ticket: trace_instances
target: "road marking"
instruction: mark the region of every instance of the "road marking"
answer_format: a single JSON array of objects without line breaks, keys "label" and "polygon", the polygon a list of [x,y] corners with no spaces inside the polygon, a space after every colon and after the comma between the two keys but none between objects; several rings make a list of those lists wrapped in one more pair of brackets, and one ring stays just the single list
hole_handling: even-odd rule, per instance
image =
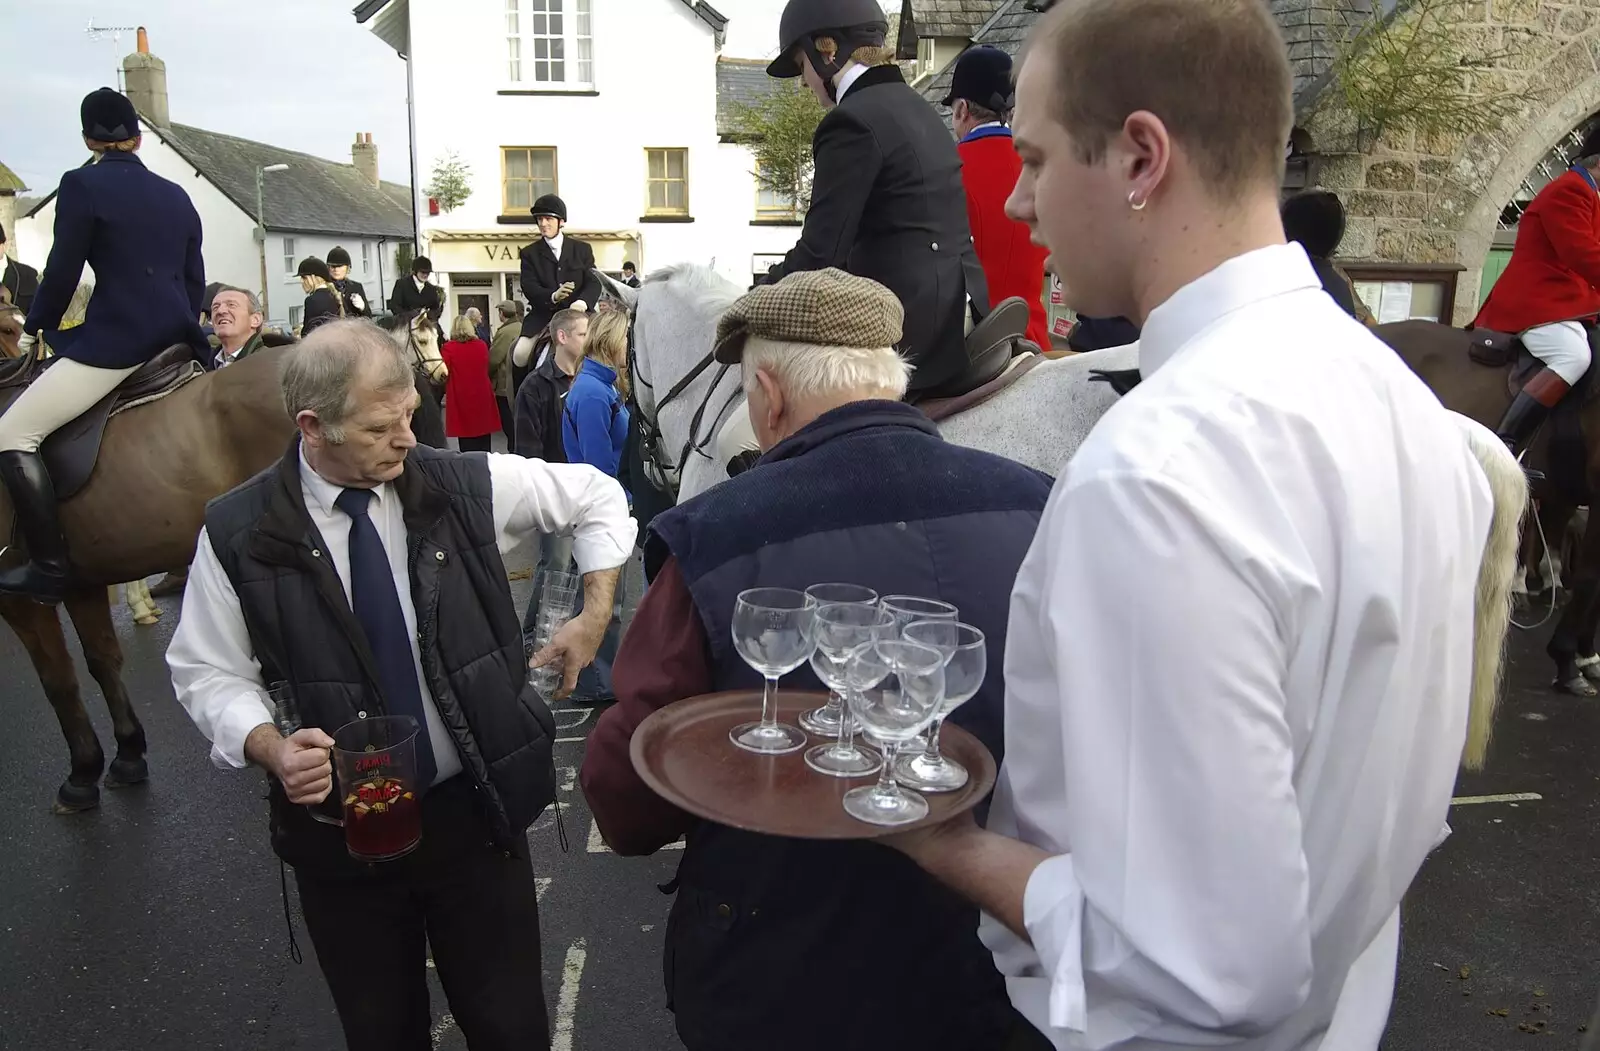
[{"label": "road marking", "polygon": [[577,778],[577,767],[573,766],[563,766],[558,768],[563,776],[561,787],[561,791],[570,793],[574,790]]},{"label": "road marking", "polygon": [[[592,819],[587,846],[587,853],[608,853],[612,852],[606,844],[600,831],[596,820]],[[681,838],[660,848],[682,850],[685,846],[685,841]]]},{"label": "road marking", "polygon": [[566,737],[557,737],[554,743],[582,743],[586,741],[585,736],[577,736],[575,737],[570,736]]},{"label": "road marking", "polygon": [[1512,793],[1456,797],[1451,800],[1451,805],[1465,805],[1499,803],[1514,803],[1528,801],[1537,801],[1543,798],[1539,793],[1527,792],[1523,793]]},{"label": "road marking", "polygon": [[439,1022],[434,1025],[431,1031],[431,1043],[433,1048],[440,1047],[443,1036],[455,1027],[453,1016],[447,1013],[442,1016]]},{"label": "road marking", "polygon": [[586,960],[586,939],[578,938],[567,950],[559,992],[556,1016],[551,1045],[552,1051],[572,1051],[576,1008],[582,973]]},{"label": "road marking", "polygon": [[553,877],[540,877],[536,879],[536,900],[541,903],[546,891],[553,881]]}]

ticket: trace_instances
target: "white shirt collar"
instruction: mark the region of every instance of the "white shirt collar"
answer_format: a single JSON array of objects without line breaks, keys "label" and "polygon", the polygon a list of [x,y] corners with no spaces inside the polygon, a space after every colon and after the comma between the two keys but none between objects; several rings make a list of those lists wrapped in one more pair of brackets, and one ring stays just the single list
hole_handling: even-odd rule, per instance
[{"label": "white shirt collar", "polygon": [[856,63],[841,76],[838,84],[836,98],[842,100],[856,81],[868,71],[870,67]]},{"label": "white shirt collar", "polygon": [[1272,298],[1305,289],[1322,287],[1303,249],[1297,244],[1267,246],[1232,258],[1186,285],[1153,310],[1141,328],[1139,356],[1141,374],[1147,379],[1193,337],[1228,314]]},{"label": "white shirt collar", "polygon": [[546,241],[555,257],[559,260],[564,240],[564,234],[559,232],[553,237],[547,238]]},{"label": "white shirt collar", "polygon": [[[336,505],[336,501],[345,488],[328,481],[317,473],[308,462],[302,445],[299,451],[302,488],[308,500],[315,502],[323,514],[330,516],[343,513]],[[386,482],[372,490],[377,505],[381,505],[385,499],[389,486]]]},{"label": "white shirt collar", "polygon": [[413,280],[417,287],[418,291],[420,291],[427,287],[428,282],[413,274]]}]

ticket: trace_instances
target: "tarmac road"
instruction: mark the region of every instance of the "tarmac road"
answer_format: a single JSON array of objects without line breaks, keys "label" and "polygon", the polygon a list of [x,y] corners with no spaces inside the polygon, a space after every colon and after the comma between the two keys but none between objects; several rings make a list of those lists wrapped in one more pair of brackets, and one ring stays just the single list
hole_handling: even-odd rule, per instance
[{"label": "tarmac road", "polygon": [[[159,626],[137,628],[119,608],[117,624],[127,655],[126,679],[150,738],[151,783],[105,795],[100,810],[70,817],[53,817],[48,806],[67,766],[64,744],[19,644],[0,632],[0,802],[0,1050],[340,1049],[339,1027],[297,915],[304,964],[289,960],[277,864],[268,847],[261,775],[213,769],[204,742],[172,698],[162,658],[178,613],[177,600],[165,599]],[[1407,901],[1401,961],[1387,1051],[1499,1051],[1533,1045],[1572,1049],[1600,990],[1597,820],[1600,791],[1595,744],[1600,738],[1600,704],[1548,693],[1542,631],[1514,637],[1511,686],[1487,773],[1462,779],[1457,796],[1538,795],[1457,805],[1451,813],[1452,836],[1431,856]],[[669,900],[655,889],[676,867],[673,850],[649,859],[620,859],[603,850],[573,779],[595,711],[567,708],[556,753],[569,852],[559,850],[551,811],[530,832],[542,904],[545,983],[558,1051],[652,1051],[679,1048],[662,994],[660,946]],[[457,1051],[466,1047],[435,984],[436,1046]],[[103,704],[91,689],[87,702],[104,744],[112,739]]]}]

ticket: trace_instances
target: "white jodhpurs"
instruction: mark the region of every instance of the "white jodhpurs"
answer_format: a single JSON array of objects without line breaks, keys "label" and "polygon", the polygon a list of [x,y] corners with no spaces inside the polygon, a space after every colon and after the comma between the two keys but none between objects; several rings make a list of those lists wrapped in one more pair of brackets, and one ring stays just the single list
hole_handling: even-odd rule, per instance
[{"label": "white jodhpurs", "polygon": [[140,366],[117,369],[90,367],[70,359],[59,359],[49,366],[0,416],[0,451],[36,452],[46,437],[96,404]]},{"label": "white jodhpurs", "polygon": [[1591,361],[1591,353],[1587,332],[1578,321],[1566,321],[1536,327],[1525,332],[1521,338],[1525,347],[1565,381],[1569,385],[1576,384],[1588,369]]}]

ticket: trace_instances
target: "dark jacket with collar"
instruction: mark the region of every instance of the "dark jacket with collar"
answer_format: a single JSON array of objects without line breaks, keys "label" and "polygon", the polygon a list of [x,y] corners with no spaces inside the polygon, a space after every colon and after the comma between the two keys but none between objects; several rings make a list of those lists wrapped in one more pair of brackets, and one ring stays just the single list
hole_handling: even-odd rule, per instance
[{"label": "dark jacket with collar", "polygon": [[304,301],[301,334],[302,338],[312,333],[315,329],[328,322],[340,320],[345,316],[342,311],[343,306],[339,294],[331,287],[316,288]]},{"label": "dark jacket with collar", "polygon": [[[478,796],[491,839],[508,851],[554,797],[552,754],[555,726],[549,709],[528,684],[521,631],[497,545],[491,480],[485,455],[442,452],[418,446],[392,487],[403,508],[409,542],[410,588],[417,615],[418,642],[426,683]],[[286,680],[293,685],[303,725],[332,732],[351,720],[385,711],[372,654],[304,505],[297,440],[278,464],[207,505],[206,524],[209,539],[236,592],[264,681]],[[291,805],[274,782],[271,799],[273,846],[292,866],[351,867],[340,829],[313,821],[307,807]]]},{"label": "dark jacket with collar", "polygon": [[[14,259],[8,259],[3,278],[0,282],[8,294],[10,302],[26,314],[30,308],[39,286],[39,276],[37,270]],[[0,254],[3,254],[3,243],[0,243]]]},{"label": "dark jacket with collar", "polygon": [[900,348],[917,367],[910,388],[919,392],[951,379],[965,370],[964,321],[968,293],[982,315],[991,308],[984,276],[973,246],[957,146],[932,106],[904,81],[897,66],[881,66],[864,72],[819,124],[813,138],[815,178],[800,242],[768,274],[769,283],[793,272],[835,267],[878,281],[896,293],[906,311]]},{"label": "dark jacket with collar", "polygon": [[397,315],[411,315],[423,310],[427,311],[436,323],[443,314],[443,305],[441,292],[437,285],[429,283],[419,290],[413,277],[408,275],[397,280],[393,287],[388,305],[391,313]]},{"label": "dark jacket with collar", "polygon": [[[222,367],[218,359],[222,351],[220,343],[213,337],[211,344],[204,353],[197,354],[196,358],[204,369],[212,371]],[[266,347],[259,329],[245,343],[229,364],[234,364]]]},{"label": "dark jacket with collar", "polygon": [[564,403],[574,379],[559,368],[552,348],[543,361],[524,378],[516,396],[513,451],[522,456],[554,463],[566,463],[562,424]]},{"label": "dark jacket with collar", "polygon": [[86,263],[95,271],[95,288],[82,324],[49,337],[50,346],[59,356],[104,369],[141,365],[172,345],[185,343],[200,351],[207,345],[198,323],[206,284],[198,214],[183,188],[149,171],[135,154],[107,151],[99,161],[64,173],[57,193],[54,239],[45,270],[24,327],[29,334],[56,331],[77,288]]},{"label": "dark jacket with collar", "polygon": [[[334,289],[343,297],[346,317],[372,317],[371,303],[362,283],[353,279],[347,278],[333,282]],[[354,302],[357,296],[361,302],[359,306]]]},{"label": "dark jacket with collar", "polygon": [[[1011,1017],[1004,984],[976,933],[977,911],[896,852],[868,843],[794,840],[748,833],[702,820],[688,834],[665,949],[669,998],[686,1045],[697,1051],[891,1047],[983,1051],[1003,1046]],[[985,689],[952,717],[1002,757],[1003,662],[1010,587],[1030,544],[1050,490],[1049,478],[1009,460],[947,443],[918,409],[875,400],[830,411],[767,453],[755,467],[654,518],[645,546],[646,568],[653,575],[669,556],[675,558],[704,627],[715,689],[760,689],[761,678],[733,651],[730,620],[739,591],[754,586],[803,587],[825,581],[855,582],[886,594],[912,594],[948,600],[987,635],[989,668]],[[808,988],[820,978],[832,1006],[771,1023],[771,989]],[[784,678],[786,689],[819,689],[809,665]],[[882,946],[892,947],[893,963],[882,961]],[[872,984],[871,997],[849,994]]]},{"label": "dark jacket with collar", "polygon": [[[559,261],[543,237],[523,247],[519,253],[521,265],[521,287],[529,309],[523,320],[522,335],[533,338],[547,327],[554,314],[575,301],[582,300],[590,312],[596,308],[601,293],[599,281],[594,271],[596,265],[592,247],[587,243],[564,234]],[[560,304],[552,303],[552,297],[561,285],[570,281],[575,285],[572,294]]]}]

